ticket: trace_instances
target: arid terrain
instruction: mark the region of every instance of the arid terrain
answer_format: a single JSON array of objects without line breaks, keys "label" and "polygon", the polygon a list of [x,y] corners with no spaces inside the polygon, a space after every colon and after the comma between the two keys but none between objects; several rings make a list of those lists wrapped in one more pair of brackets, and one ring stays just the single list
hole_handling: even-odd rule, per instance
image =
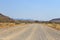
[{"label": "arid terrain", "polygon": [[43,25],[46,26],[47,26],[57,30],[60,30],[60,24],[50,23],[46,24]]},{"label": "arid terrain", "polygon": [[35,21],[29,20],[15,20],[7,16],[5,16],[1,14],[0,15],[0,40],[60,40],[60,23],[56,21],[57,22],[47,21],[43,21],[33,20]]},{"label": "arid terrain", "polygon": [[42,24],[34,23],[32,24],[23,24],[13,27],[8,28],[0,29],[0,40],[60,40],[60,31],[59,31],[47,26],[43,26]]}]

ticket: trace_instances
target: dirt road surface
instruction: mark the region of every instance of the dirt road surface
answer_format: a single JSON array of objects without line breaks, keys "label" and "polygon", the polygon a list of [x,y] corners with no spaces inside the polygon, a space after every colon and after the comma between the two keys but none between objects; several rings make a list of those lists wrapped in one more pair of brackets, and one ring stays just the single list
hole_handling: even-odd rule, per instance
[{"label": "dirt road surface", "polygon": [[28,24],[30,25],[22,26],[14,27],[6,29],[0,29],[0,40],[60,40],[60,31],[54,29],[49,27],[43,26],[40,24]]}]

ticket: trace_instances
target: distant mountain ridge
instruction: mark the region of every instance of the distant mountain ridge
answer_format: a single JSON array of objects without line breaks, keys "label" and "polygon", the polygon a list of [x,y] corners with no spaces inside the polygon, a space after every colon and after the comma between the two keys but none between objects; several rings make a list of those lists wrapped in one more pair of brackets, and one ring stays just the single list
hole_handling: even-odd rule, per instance
[{"label": "distant mountain ridge", "polygon": [[[19,23],[30,22],[36,22],[36,20],[30,19],[15,19],[11,18],[8,16],[6,16],[1,13],[0,14],[0,22],[4,22],[15,23]],[[60,18],[55,18],[51,20],[49,21],[51,22],[59,22],[60,24]]]},{"label": "distant mountain ridge", "polygon": [[30,22],[28,23],[33,22],[35,21],[31,19],[15,19],[11,18],[8,16],[6,16],[1,13],[0,14],[0,22],[4,22],[7,23],[5,22],[14,23],[27,23]]}]

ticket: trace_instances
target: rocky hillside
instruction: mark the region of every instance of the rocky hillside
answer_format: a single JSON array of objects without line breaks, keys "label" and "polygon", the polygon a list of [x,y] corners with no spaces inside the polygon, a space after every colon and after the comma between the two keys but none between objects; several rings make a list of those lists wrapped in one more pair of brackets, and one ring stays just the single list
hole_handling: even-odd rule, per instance
[{"label": "rocky hillside", "polygon": [[56,18],[49,21],[53,22],[59,22],[60,24],[60,18]]},{"label": "rocky hillside", "polygon": [[0,14],[0,22],[15,22],[15,20],[9,17],[4,15],[1,13]]}]

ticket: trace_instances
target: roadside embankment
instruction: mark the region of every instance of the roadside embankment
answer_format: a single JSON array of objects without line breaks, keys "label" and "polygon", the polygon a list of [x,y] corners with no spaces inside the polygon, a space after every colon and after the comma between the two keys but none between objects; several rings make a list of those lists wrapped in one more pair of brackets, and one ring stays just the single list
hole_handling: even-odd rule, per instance
[{"label": "roadside embankment", "polygon": [[46,26],[59,30],[60,30],[60,24],[54,23],[49,23],[45,24],[45,23],[42,25]]}]

